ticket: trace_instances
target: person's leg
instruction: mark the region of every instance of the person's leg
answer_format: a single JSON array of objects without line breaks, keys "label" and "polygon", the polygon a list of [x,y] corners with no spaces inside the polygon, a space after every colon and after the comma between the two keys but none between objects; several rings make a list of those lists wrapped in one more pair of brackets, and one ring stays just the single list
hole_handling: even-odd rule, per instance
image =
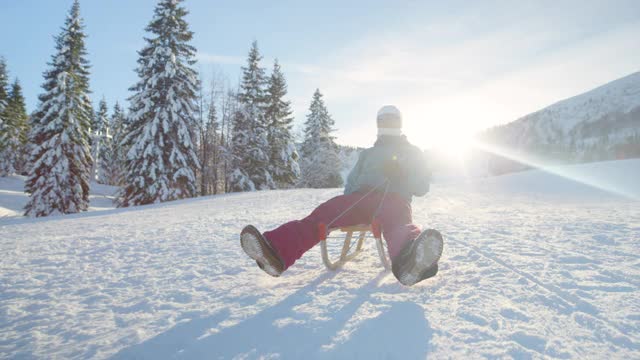
[{"label": "person's leg", "polygon": [[381,223],[384,238],[387,243],[390,258],[393,259],[397,256],[407,243],[416,238],[420,233],[420,227],[412,223],[412,212],[410,203],[403,198],[395,194],[391,193],[386,196],[383,204],[379,212],[376,216]]},{"label": "person's leg", "polygon": [[[309,215],[303,219],[286,223],[271,231],[267,231],[263,235],[272,245],[284,263],[285,269],[289,267],[307,251],[317,245],[320,240],[318,232],[318,224],[323,223],[327,225],[334,220],[330,227],[345,226],[370,223],[372,215],[380,201],[381,194],[373,192],[365,197],[365,193],[358,192],[347,195],[337,196],[320,205]],[[345,214],[341,214],[352,206]]]},{"label": "person's leg", "polygon": [[392,259],[392,271],[395,277],[404,285],[410,286],[436,275],[438,271],[438,262],[442,254],[444,242],[440,233],[433,229],[428,229],[420,233],[417,238],[412,241],[408,242],[396,257]]},{"label": "person's leg", "polygon": [[443,251],[443,238],[436,230],[429,230],[421,232],[420,228],[412,223],[410,203],[396,196],[392,195],[382,208],[378,217],[382,223],[383,233],[388,246],[389,253],[392,263],[392,270],[397,279],[403,284],[410,286],[425,279],[435,276],[438,271],[438,261]]}]

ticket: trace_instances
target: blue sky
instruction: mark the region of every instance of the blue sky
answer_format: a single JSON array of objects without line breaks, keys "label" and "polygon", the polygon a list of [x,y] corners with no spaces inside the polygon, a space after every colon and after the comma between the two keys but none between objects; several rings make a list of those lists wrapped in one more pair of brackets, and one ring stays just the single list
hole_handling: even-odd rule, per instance
[{"label": "blue sky", "polygon": [[[199,69],[209,75],[215,67],[233,82],[237,80],[251,42],[256,39],[265,58],[262,65],[270,70],[274,57],[280,60],[289,84],[289,98],[292,102],[298,125],[303,122],[314,89],[319,87],[336,122],[338,143],[365,146],[370,145],[375,137],[375,112],[383,104],[395,104],[403,111],[406,131],[411,141],[423,147],[457,145],[475,131],[512,120],[555,102],[640,70],[640,1],[635,1],[324,1],[271,1],[228,1],[188,0],[184,3],[190,12],[188,20],[195,35],[193,43],[199,50]],[[117,100],[123,102],[129,95],[128,89],[135,81],[136,52],[143,44],[144,29],[151,18],[156,0],[81,0],[81,9],[88,35],[87,46],[92,67],[91,86],[95,103],[104,95],[111,106]],[[53,36],[57,35],[71,4],[71,0],[0,0],[0,56],[5,56],[12,77],[18,76],[22,82],[30,112],[36,106],[44,69],[53,51]]]}]

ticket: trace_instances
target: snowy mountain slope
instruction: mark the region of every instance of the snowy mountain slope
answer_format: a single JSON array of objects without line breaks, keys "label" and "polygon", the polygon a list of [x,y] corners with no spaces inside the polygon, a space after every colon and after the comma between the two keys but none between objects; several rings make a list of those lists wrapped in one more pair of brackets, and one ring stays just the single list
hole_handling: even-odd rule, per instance
[{"label": "snowy mountain slope", "polygon": [[[240,250],[238,232],[248,222],[265,230],[306,214],[317,204],[341,192],[337,189],[272,191],[226,195],[148,206],[42,219],[14,219],[0,226],[1,273],[0,290],[0,357],[131,358],[281,358],[285,359],[366,358],[453,358],[500,357],[531,358],[638,358],[640,350],[640,202],[575,184],[570,195],[564,195],[568,180],[540,172],[529,172],[464,184],[435,184],[427,197],[413,200],[415,222],[439,229],[445,236],[446,245],[438,277],[411,288],[402,287],[379,265],[372,241],[361,256],[335,273],[326,271],[315,247],[278,280],[262,273]],[[582,165],[581,174],[625,173],[629,178],[640,176],[640,160]],[[531,183],[545,184],[532,189]]]},{"label": "snowy mountain slope", "polygon": [[[24,193],[24,184],[26,177],[17,175],[8,177],[0,177],[0,224],[8,219],[22,217],[24,213],[24,207],[28,200],[28,194]],[[102,210],[114,208],[113,201],[117,188],[110,186],[92,183],[90,193],[90,204],[89,211]]]},{"label": "snowy mountain slope", "polygon": [[577,96],[564,100],[505,125],[496,127],[487,131],[480,136],[482,140],[539,155],[555,158],[559,160],[588,161],[640,156],[640,72],[637,72]]},{"label": "snowy mountain slope", "polygon": [[526,116],[518,121],[524,122],[530,120],[561,129],[565,135],[578,124],[584,122],[591,122],[613,113],[628,113],[640,105],[640,71],[596,88],[590,91],[556,103],[546,108]]}]

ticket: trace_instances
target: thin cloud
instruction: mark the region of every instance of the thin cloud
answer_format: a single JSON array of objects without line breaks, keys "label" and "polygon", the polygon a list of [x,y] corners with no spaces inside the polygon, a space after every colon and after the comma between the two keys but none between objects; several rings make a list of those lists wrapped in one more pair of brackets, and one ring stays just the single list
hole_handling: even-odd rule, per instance
[{"label": "thin cloud", "polygon": [[500,123],[508,122],[563,98],[573,95],[638,70],[640,62],[640,49],[635,46],[640,35],[640,22],[632,21],[617,23],[613,18],[599,28],[578,26],[595,16],[602,10],[598,5],[582,12],[571,24],[565,24],[566,13],[547,15],[542,11],[496,26],[485,32],[469,33],[460,38],[461,30],[458,26],[431,24],[421,29],[414,27],[404,33],[396,31],[388,35],[375,34],[354,44],[348,44],[319,69],[334,69],[330,71],[323,70],[292,81],[292,90],[310,93],[312,87],[319,87],[325,95],[330,110],[338,109],[335,118],[341,130],[340,139],[362,138],[356,142],[365,143],[370,135],[375,133],[375,123],[369,119],[377,106],[391,102],[401,106],[411,131],[432,142],[438,140],[439,134],[469,133]]}]

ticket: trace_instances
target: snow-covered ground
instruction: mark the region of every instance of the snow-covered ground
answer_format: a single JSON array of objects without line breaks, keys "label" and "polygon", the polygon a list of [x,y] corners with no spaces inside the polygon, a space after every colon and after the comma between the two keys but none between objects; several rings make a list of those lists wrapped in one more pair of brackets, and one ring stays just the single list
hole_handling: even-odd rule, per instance
[{"label": "snow-covered ground", "polygon": [[509,357],[518,358],[640,358],[640,201],[640,159],[555,169],[558,173],[584,178],[616,193],[595,189],[538,171],[465,182],[435,184],[428,196],[413,200],[415,222],[439,229],[444,234],[446,245],[438,276],[411,288],[401,286],[380,265],[371,241],[361,256],[334,273],[326,270],[315,247],[279,279],[269,277],[241,252],[238,232],[250,222],[265,230],[307,214],[315,205],[339,193],[340,189],[272,191],[226,195],[148,206],[42,219],[9,219],[0,224],[0,357],[9,358],[267,358],[300,359],[329,358],[392,359]]}]

